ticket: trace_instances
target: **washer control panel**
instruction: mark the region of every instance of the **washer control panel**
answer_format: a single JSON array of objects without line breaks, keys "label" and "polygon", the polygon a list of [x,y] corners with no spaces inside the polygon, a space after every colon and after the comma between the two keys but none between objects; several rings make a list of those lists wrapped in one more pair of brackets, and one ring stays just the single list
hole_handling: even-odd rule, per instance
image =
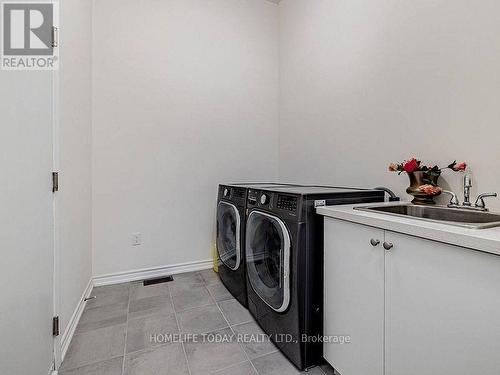
[{"label": "washer control panel", "polygon": [[272,192],[263,191],[249,190],[248,194],[247,203],[248,205],[253,206],[257,205],[260,207],[270,207],[273,196]]},{"label": "washer control panel", "polygon": [[262,193],[262,194],[260,198],[260,202],[263,206],[264,205],[268,204],[270,200],[269,196],[265,193]]},{"label": "washer control panel", "polygon": [[256,205],[257,203],[257,195],[258,195],[256,191],[252,190],[251,189],[248,193],[248,199],[247,201],[249,205]]},{"label": "washer control panel", "polygon": [[297,208],[297,197],[290,196],[284,195],[278,195],[277,202],[277,208],[280,209],[291,211],[295,211]]}]

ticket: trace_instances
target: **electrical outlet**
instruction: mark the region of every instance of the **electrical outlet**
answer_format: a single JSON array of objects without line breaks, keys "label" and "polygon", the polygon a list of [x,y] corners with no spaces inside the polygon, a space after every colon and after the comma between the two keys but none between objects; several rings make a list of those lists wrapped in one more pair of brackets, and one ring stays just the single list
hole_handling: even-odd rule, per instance
[{"label": "electrical outlet", "polygon": [[132,236],[132,245],[134,246],[138,246],[142,244],[142,234],[140,233],[133,233]]}]

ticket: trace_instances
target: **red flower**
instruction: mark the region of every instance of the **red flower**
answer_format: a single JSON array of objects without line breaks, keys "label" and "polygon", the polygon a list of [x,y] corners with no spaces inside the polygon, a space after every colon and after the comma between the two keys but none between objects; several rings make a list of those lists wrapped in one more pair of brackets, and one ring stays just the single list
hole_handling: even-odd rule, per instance
[{"label": "red flower", "polygon": [[457,164],[456,163],[453,167],[453,170],[456,171],[465,171],[467,167],[467,163],[466,162],[462,162]]},{"label": "red flower", "polygon": [[404,164],[403,168],[407,173],[411,173],[415,171],[419,168],[420,162],[418,161],[414,158],[412,158]]}]

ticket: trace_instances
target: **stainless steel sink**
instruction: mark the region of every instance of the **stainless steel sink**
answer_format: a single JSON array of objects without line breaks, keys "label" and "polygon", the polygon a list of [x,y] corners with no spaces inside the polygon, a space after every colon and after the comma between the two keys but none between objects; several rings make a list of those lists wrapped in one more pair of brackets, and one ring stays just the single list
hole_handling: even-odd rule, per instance
[{"label": "stainless steel sink", "polygon": [[395,216],[411,218],[428,221],[475,229],[482,229],[500,226],[500,214],[462,209],[454,208],[450,208],[443,206],[421,206],[409,204],[403,205],[389,205],[379,206],[357,207],[354,209],[365,211],[378,213]]}]

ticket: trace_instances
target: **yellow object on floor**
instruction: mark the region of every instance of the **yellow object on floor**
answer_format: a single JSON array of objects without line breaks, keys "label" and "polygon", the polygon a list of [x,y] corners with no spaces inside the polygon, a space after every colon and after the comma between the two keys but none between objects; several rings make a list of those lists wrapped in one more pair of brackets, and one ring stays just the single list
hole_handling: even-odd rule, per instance
[{"label": "yellow object on floor", "polygon": [[214,271],[218,273],[218,259],[216,245],[215,243],[212,249],[213,263],[213,267]]}]

